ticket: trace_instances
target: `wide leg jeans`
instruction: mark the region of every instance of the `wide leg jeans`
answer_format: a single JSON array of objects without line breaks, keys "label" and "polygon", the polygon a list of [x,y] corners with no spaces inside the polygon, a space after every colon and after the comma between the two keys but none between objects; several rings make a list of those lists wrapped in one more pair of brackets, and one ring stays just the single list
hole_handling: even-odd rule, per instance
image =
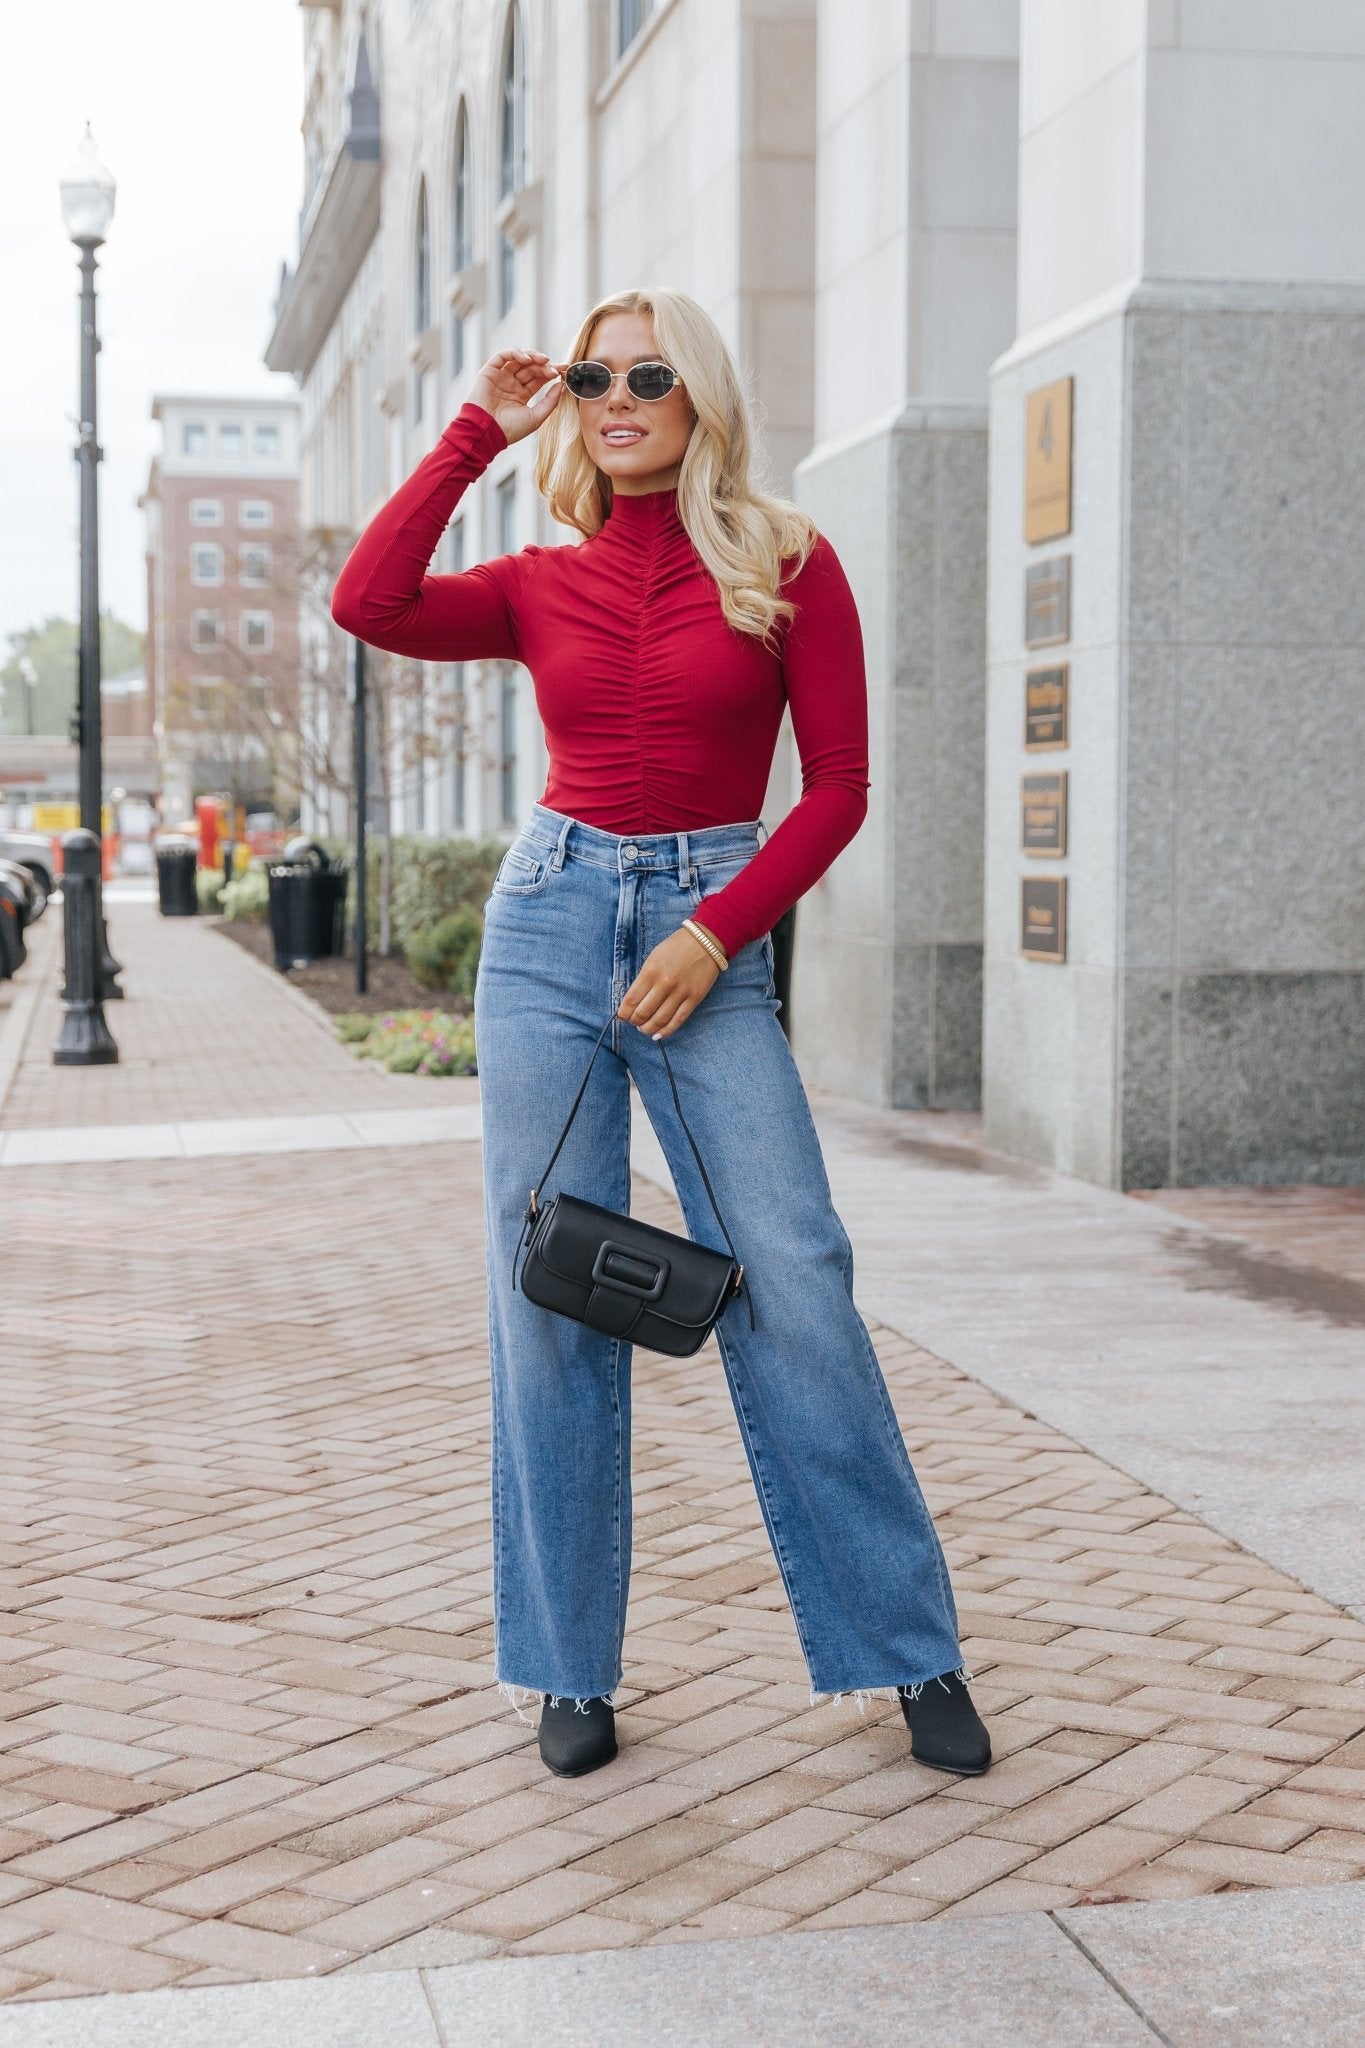
[{"label": "wide leg jeans", "polygon": [[[610,1696],[620,1683],[631,1557],[631,1345],[532,1303],[510,1278],[530,1189],[539,1182],[596,1040],[650,951],[753,858],[765,835],[760,821],[624,838],[537,804],[505,855],[487,901],[474,1013],[481,1084],[493,1435],[492,1486],[496,1677],[507,1686],[582,1699]],[[770,935],[744,946],[668,1045],[679,1092],[746,1276],[756,1329],[740,1296],[715,1328],[743,1445],[815,1694],[915,1684],[962,1666],[948,1567],[899,1430],[869,1332],[853,1301],[853,1248],[835,1208],[805,1089],[778,1018]],[[673,1104],[659,1044],[619,1017],[598,1053],[580,1109],[540,1202],[563,1190],[622,1212],[629,1211],[630,1076],[634,1079],[673,1176],[689,1236],[722,1251],[726,1248]]]}]

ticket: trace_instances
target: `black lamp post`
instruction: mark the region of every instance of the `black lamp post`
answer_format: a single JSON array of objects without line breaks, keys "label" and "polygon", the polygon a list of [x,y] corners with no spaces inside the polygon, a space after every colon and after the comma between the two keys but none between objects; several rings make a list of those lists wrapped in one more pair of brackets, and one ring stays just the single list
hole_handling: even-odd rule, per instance
[{"label": "black lamp post", "polygon": [[[114,210],[115,182],[99,161],[88,123],[76,161],[60,184],[63,215],[69,235],[80,251],[80,404],[77,458],[80,468],[80,608],[78,678],[79,792],[81,833],[94,835],[93,873],[88,839],[76,849],[76,886],[64,894],[67,947],[66,1014],[54,1058],[60,1064],[105,1063],[118,1056],[102,1017],[102,1000],[122,994],[114,979],[119,967],[109,954],[104,927],[99,851],[102,846],[102,753],[97,474],[101,457],[96,428],[96,359],[95,250],[102,244]],[[94,971],[94,988],[88,986],[90,965]],[[79,969],[73,984],[73,961]]]}]

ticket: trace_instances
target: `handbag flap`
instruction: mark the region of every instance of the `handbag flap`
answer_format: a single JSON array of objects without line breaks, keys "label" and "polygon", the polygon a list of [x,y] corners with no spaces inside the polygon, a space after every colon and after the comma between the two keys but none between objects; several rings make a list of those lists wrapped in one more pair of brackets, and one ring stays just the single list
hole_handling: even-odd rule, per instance
[{"label": "handbag flap", "polygon": [[716,1316],[736,1268],[729,1255],[586,1200],[560,1192],[553,1199],[532,1242],[533,1253],[556,1277],[587,1288],[594,1287],[593,1270],[603,1240],[608,1238],[648,1265],[661,1258],[669,1261],[669,1272],[661,1299],[643,1304],[648,1313],[684,1328],[701,1328]]}]

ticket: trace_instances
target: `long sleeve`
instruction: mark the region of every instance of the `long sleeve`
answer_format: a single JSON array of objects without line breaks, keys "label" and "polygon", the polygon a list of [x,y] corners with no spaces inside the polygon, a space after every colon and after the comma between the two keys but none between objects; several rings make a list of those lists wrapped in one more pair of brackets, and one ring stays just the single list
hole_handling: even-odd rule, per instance
[{"label": "long sleeve", "polygon": [[443,534],[466,489],[509,442],[502,428],[484,408],[467,401],[417,468],[375,515],[354,547],[334,586],[330,611],[337,624],[357,638],[386,651],[434,661],[519,658],[514,604],[522,581],[540,550],[532,546],[457,574],[431,575],[426,572]]},{"label": "long sleeve", "polygon": [[863,639],[855,601],[842,566],[831,544],[821,535],[802,569],[782,587],[798,608],[785,633],[783,673],[802,770],[802,796],[737,878],[701,902],[695,918],[718,938],[731,958],[744,945],[769,931],[783,913],[819,880],[862,826],[868,809],[868,710]]}]

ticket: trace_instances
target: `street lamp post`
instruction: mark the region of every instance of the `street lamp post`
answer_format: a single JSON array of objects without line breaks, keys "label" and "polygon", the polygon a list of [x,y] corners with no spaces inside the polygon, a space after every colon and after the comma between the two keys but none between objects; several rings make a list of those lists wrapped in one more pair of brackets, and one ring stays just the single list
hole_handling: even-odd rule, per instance
[{"label": "street lamp post", "polygon": [[[102,847],[102,749],[97,477],[101,451],[97,440],[95,251],[103,242],[114,209],[115,181],[98,159],[89,123],[75,162],[61,182],[61,203],[68,233],[80,252],[80,404],[77,458],[80,468],[80,600],[78,684],[80,826]],[[91,1030],[90,1007],[99,1011],[103,999],[123,994],[113,979],[119,969],[108,950],[103,917],[100,865],[97,861],[91,887],[80,886],[64,897],[64,918],[94,919],[94,932],[82,931],[79,958],[95,960],[95,992],[69,986],[72,951],[69,942],[65,1021],[53,1058],[62,1064],[103,1063],[111,1057],[107,1030]],[[88,871],[88,848],[81,847],[80,865]]]}]

